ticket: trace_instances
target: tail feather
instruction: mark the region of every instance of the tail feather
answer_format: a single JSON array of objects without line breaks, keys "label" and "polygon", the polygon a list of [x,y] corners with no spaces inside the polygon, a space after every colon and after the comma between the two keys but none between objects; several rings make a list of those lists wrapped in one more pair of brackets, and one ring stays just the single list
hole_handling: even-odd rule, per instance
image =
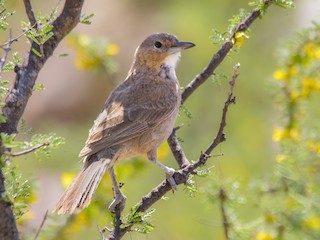
[{"label": "tail feather", "polygon": [[92,196],[100,182],[102,177],[104,174],[109,163],[110,163],[110,159],[101,159],[97,161],[93,161],[89,163],[85,164],[71,184],[66,191],[65,191],[52,212],[56,212],[59,214],[67,214],[67,213],[71,214],[77,209],[82,209],[88,206],[91,200]]}]

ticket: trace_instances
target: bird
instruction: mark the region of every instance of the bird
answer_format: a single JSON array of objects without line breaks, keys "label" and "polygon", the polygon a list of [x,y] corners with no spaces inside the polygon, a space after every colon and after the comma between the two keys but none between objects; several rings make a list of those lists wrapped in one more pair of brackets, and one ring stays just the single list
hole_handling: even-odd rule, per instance
[{"label": "bird", "polygon": [[133,62],[126,78],[119,86],[115,88],[106,100],[104,107],[94,122],[85,144],[79,155],[83,160],[83,166],[73,181],[63,194],[52,211],[61,214],[71,214],[80,209],[86,208],[90,203],[91,199],[105,172],[109,172],[112,182],[114,198],[109,207],[110,212],[115,212],[116,205],[123,209],[127,198],[121,191],[117,181],[114,166],[119,160],[141,155],[145,155],[153,162],[164,170],[167,179],[175,190],[177,185],[172,177],[176,170],[161,163],[157,160],[157,149],[171,134],[178,114],[181,101],[180,85],[176,76],[175,69],[180,57],[180,51],[196,46],[193,42],[180,41],[176,36],[166,33],[157,33],[149,36],[138,46],[135,52]]}]

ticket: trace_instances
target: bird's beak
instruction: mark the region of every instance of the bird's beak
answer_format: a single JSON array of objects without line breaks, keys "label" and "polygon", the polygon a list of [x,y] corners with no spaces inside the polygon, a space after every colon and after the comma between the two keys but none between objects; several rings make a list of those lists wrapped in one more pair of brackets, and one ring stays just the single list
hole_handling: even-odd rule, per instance
[{"label": "bird's beak", "polygon": [[187,49],[195,46],[195,44],[191,42],[183,42],[179,41],[178,43],[177,41],[176,47],[177,47],[183,50],[183,49]]},{"label": "bird's beak", "polygon": [[195,44],[191,42],[186,42],[178,41],[175,46],[170,47],[170,52],[173,53],[179,52],[179,51],[190,48],[195,46]]}]

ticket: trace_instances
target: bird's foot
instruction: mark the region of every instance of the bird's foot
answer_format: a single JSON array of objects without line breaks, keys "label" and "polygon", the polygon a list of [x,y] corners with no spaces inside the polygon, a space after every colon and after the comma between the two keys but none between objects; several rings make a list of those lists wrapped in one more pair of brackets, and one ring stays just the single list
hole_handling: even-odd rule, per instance
[{"label": "bird's foot", "polygon": [[175,172],[176,171],[172,168],[169,168],[169,166],[166,170],[166,178],[169,183],[171,186],[172,190],[176,190],[177,192],[177,185],[173,177],[173,176]]},{"label": "bird's foot", "polygon": [[115,213],[116,211],[116,207],[118,206],[120,210],[120,212],[122,212],[125,206],[126,202],[126,197],[121,191],[115,195],[114,199],[111,203],[108,208],[111,213]]}]

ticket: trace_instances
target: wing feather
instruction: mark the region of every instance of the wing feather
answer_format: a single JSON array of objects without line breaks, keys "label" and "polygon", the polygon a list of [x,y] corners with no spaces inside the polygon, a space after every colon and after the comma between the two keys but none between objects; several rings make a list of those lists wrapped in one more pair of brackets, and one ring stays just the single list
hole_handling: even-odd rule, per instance
[{"label": "wing feather", "polygon": [[86,144],[78,156],[83,157],[94,154],[106,148],[118,145],[144,134],[148,129],[152,128],[166,120],[172,114],[176,107],[179,100],[176,86],[171,86],[170,84],[159,81],[159,79],[149,79],[149,84],[138,84],[147,81],[137,81],[138,77],[129,78],[115,89],[106,102],[105,107],[99,115],[90,131]]}]

